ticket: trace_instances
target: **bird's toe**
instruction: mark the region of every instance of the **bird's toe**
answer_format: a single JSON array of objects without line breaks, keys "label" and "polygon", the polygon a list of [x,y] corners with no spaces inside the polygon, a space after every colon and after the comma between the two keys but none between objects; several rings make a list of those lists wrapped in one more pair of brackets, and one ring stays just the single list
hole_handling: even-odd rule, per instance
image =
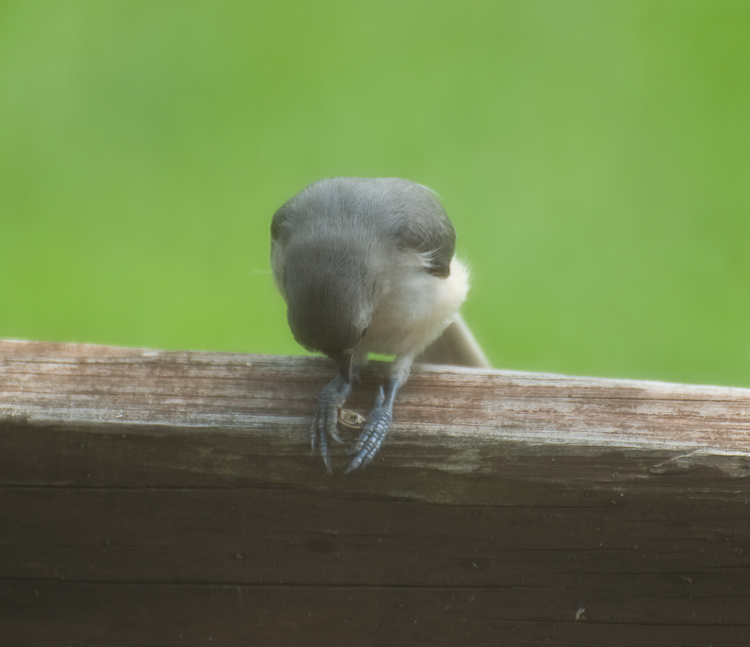
[{"label": "bird's toe", "polygon": [[343,442],[338,433],[337,428],[338,411],[344,404],[351,389],[351,384],[344,381],[341,377],[337,377],[322,390],[319,397],[317,410],[311,428],[311,446],[313,453],[318,452],[322,457],[328,473],[332,475],[328,442],[329,438],[340,444]]},{"label": "bird's toe", "polygon": [[352,452],[356,454],[345,471],[347,473],[366,465],[374,458],[382,444],[390,427],[392,416],[392,408],[383,406],[382,389],[376,401],[376,406],[371,412],[366,425],[353,447]]}]

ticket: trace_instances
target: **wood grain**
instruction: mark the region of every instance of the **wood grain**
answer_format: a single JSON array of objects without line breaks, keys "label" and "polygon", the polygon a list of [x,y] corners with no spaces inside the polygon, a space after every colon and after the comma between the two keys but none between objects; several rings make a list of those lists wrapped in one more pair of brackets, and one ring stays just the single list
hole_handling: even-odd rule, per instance
[{"label": "wood grain", "polygon": [[[396,404],[393,429],[379,456],[366,470],[343,477],[344,448],[334,448],[335,477],[328,477],[319,458],[310,456],[308,431],[317,392],[333,375],[323,359],[194,352],[171,352],[31,342],[0,342],[0,645],[231,645],[380,644],[741,645],[750,641],[750,390],[427,366],[417,366]],[[350,407],[366,414],[383,370],[377,363],[352,396]]]}]

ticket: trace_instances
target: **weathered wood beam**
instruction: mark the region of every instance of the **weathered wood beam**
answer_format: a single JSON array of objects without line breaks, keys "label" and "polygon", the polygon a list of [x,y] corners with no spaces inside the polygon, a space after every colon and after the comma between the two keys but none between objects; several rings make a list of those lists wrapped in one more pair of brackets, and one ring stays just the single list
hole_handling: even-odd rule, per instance
[{"label": "weathered wood beam", "polygon": [[[6,443],[26,458],[10,462],[9,452],[0,457],[0,478],[6,485],[65,484],[115,486],[150,485],[159,486],[291,483],[302,489],[383,495],[452,503],[498,503],[492,481],[513,481],[610,491],[683,489],[688,482],[702,485],[685,495],[693,497],[731,497],[750,472],[750,390],[430,366],[417,366],[398,399],[393,431],[374,465],[349,477],[330,480],[310,453],[308,429],[317,394],[333,373],[324,359],[197,352],[166,352],[93,346],[0,341],[0,414]],[[371,405],[379,372],[377,364],[347,405],[366,414]],[[429,487],[432,480],[462,483],[463,487],[446,491]],[[343,447],[334,458],[340,468],[347,462]],[[481,483],[489,486],[490,499],[483,499]]]},{"label": "weathered wood beam", "polygon": [[[317,394],[333,373],[326,360],[217,353],[191,353],[28,342],[0,342],[0,645],[81,645],[260,644],[518,644],[748,644],[750,629],[750,390],[424,366],[416,368],[396,404],[393,429],[381,453],[365,470],[341,477],[346,458],[343,448],[334,448],[335,477],[328,477],[320,459],[310,455],[308,429]],[[366,414],[382,367],[375,365],[348,404]]]}]

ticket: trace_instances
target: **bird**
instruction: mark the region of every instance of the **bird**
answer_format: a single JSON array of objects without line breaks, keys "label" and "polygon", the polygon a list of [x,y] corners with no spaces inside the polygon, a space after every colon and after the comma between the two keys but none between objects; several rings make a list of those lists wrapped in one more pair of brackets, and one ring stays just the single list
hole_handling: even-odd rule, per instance
[{"label": "bird", "polygon": [[322,457],[327,472],[332,475],[329,442],[343,443],[337,431],[338,415],[352,389],[352,383],[366,364],[370,353],[394,356],[386,385],[379,387],[372,409],[353,447],[345,474],[369,464],[377,454],[391,426],[395,396],[408,379],[413,362],[421,355],[430,362],[486,367],[490,364],[458,311],[469,290],[469,273],[466,265],[455,257],[456,233],[436,194],[421,184],[398,178],[333,177],[315,181],[282,205],[273,216],[271,224],[271,264],[274,281],[287,306],[287,320],[294,339],[307,350],[326,354],[335,364],[338,374],[320,393],[310,433],[311,449]]}]

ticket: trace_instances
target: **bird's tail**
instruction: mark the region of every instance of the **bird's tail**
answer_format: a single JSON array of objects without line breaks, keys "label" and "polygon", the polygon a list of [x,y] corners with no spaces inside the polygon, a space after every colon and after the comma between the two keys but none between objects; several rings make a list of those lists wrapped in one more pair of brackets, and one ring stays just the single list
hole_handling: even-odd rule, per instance
[{"label": "bird's tail", "polygon": [[416,362],[485,368],[490,368],[490,363],[463,318],[458,314],[453,322],[445,329],[441,335],[416,358]]}]

